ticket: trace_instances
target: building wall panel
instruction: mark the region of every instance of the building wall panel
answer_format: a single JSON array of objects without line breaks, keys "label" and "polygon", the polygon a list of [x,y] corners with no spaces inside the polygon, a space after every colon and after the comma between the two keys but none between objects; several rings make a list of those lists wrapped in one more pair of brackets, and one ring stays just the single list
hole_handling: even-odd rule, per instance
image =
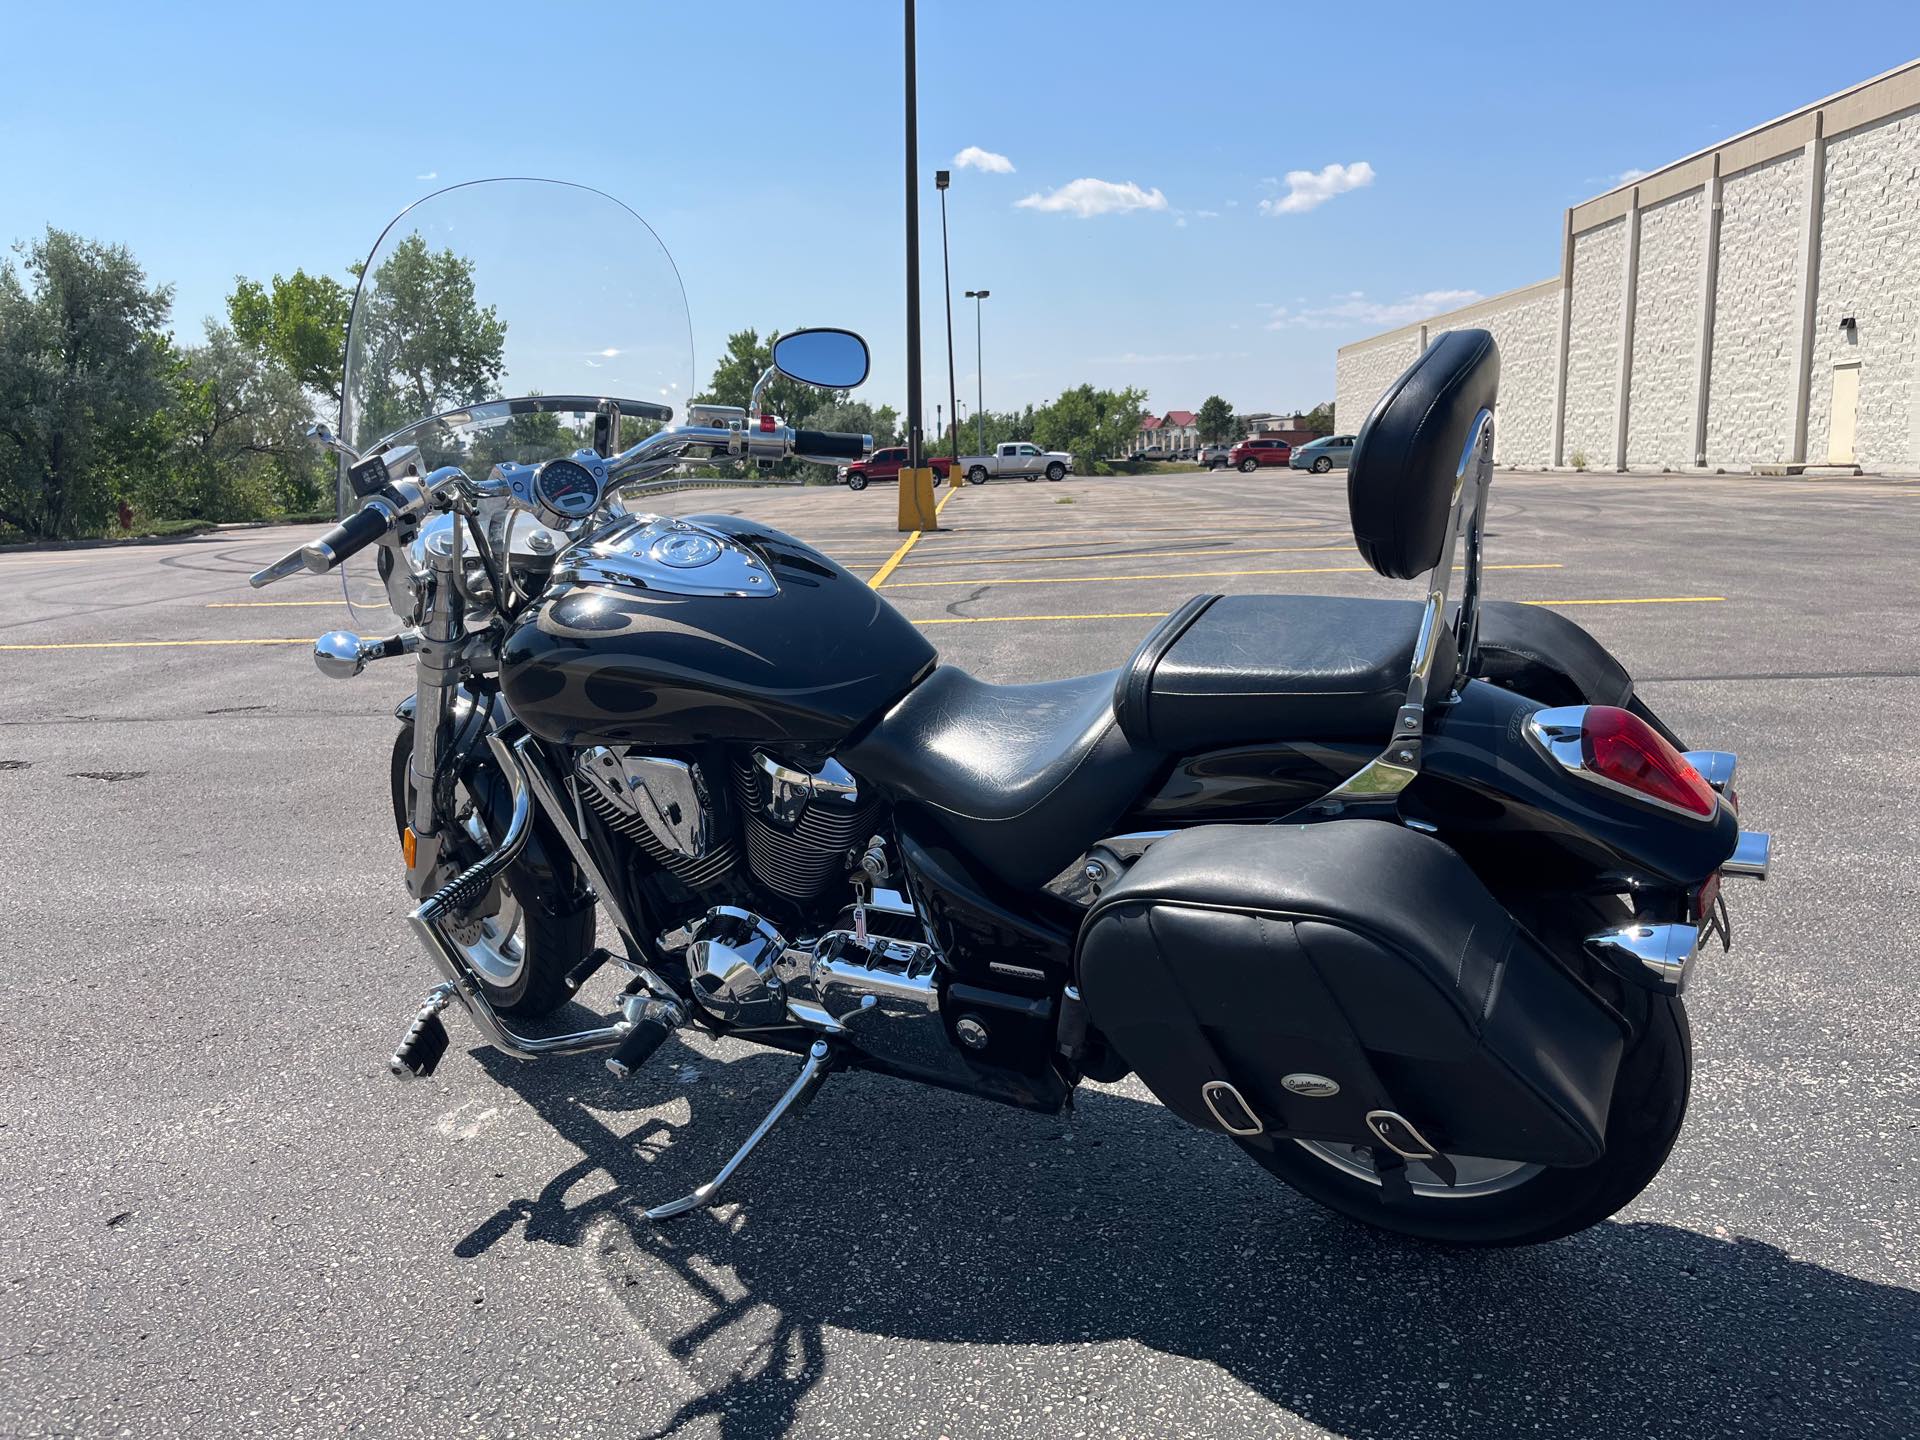
[{"label": "building wall panel", "polygon": [[1629,466],[1676,467],[1691,465],[1704,249],[1702,240],[1704,192],[1695,189],[1642,211],[1627,452]]},{"label": "building wall panel", "polygon": [[1622,216],[1574,237],[1566,396],[1565,463],[1572,464],[1578,453],[1590,468],[1613,466],[1622,318],[1623,274],[1627,220]]},{"label": "building wall panel", "polygon": [[1705,457],[1711,466],[1786,461],[1792,445],[1792,412],[1797,316],[1795,307],[1807,160],[1800,151],[1724,178],[1716,306]]}]

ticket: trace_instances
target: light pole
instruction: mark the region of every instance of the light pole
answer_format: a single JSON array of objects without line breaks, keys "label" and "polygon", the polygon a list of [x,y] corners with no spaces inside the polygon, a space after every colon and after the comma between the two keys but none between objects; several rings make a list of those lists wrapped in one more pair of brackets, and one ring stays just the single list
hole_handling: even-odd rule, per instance
[{"label": "light pole", "polygon": [[976,302],[976,368],[977,390],[976,418],[978,426],[978,442],[980,453],[985,454],[983,380],[981,338],[981,302],[990,296],[990,290],[965,291],[966,298],[974,298]]},{"label": "light pole", "polygon": [[955,432],[952,437],[953,453],[957,453],[957,412],[954,358],[946,195],[950,182],[950,171],[943,169],[936,171],[936,187],[940,195],[943,257],[943,292],[946,307],[947,347],[949,366],[949,392],[948,413],[953,422]]}]

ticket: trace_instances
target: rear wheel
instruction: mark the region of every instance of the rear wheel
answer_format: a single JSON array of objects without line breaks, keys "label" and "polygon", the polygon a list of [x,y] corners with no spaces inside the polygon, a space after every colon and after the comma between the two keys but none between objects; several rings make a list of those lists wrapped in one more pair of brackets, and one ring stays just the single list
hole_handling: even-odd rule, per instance
[{"label": "rear wheel", "polygon": [[1311,467],[1314,473],[1321,474],[1327,473],[1332,468],[1330,458],[1326,456],[1319,456],[1314,459]]},{"label": "rear wheel", "polygon": [[969,484],[982,485],[988,480],[988,473],[984,466],[973,466],[968,473]]},{"label": "rear wheel", "polygon": [[[512,892],[508,877],[502,877],[471,918],[449,926],[449,931],[493,1007],[503,1014],[524,1017],[545,1016],[571,997],[563,981],[568,972],[593,947],[595,910],[588,904],[571,916],[551,917],[537,907],[525,907]],[[496,843],[465,784],[456,788],[458,834],[452,841],[457,869],[480,859]],[[391,758],[391,792],[397,830],[406,829],[413,791],[409,770],[413,734],[408,727],[397,735]]]},{"label": "rear wheel", "polygon": [[[1514,1246],[1554,1240],[1600,1222],[1633,1200],[1661,1169],[1676,1139],[1685,1113],[1691,1078],[1691,1034],[1682,1001],[1621,982],[1594,967],[1588,978],[1622,1013],[1634,1031],[1622,1058],[1606,1126],[1604,1155],[1594,1165],[1569,1169],[1451,1154],[1457,1181],[1451,1188],[1423,1164],[1407,1164],[1411,1201],[1389,1206],[1366,1147],[1280,1140],[1269,1146],[1240,1142],[1263,1167],[1303,1194],[1355,1220],[1393,1233],[1459,1246]],[[1590,932],[1591,906],[1578,905],[1579,916],[1533,927],[1545,940],[1554,930]]]}]

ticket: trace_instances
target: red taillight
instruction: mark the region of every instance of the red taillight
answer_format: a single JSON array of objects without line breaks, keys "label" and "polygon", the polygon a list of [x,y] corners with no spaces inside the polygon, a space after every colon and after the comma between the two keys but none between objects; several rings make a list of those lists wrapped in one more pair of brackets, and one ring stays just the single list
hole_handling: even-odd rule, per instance
[{"label": "red taillight", "polygon": [[1608,706],[1588,706],[1581,727],[1582,758],[1587,769],[1600,778],[1638,793],[1655,801],[1705,818],[1716,814],[1717,794],[1693,766],[1649,725],[1627,710]]},{"label": "red taillight", "polygon": [[759,420],[759,430],[764,433],[772,433],[776,428],[776,418],[771,414],[763,413]]}]

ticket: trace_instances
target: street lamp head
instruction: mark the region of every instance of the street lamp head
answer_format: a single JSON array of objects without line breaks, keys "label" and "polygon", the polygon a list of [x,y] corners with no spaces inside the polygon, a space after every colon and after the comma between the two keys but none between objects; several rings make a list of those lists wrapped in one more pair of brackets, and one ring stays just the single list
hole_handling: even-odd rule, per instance
[{"label": "street lamp head", "polygon": [[950,171],[943,169],[935,171],[936,189],[943,191],[949,187],[950,179]]},{"label": "street lamp head", "polygon": [[966,298],[973,298],[982,299],[989,298],[991,291],[982,289],[977,291],[969,290],[965,292]]}]

